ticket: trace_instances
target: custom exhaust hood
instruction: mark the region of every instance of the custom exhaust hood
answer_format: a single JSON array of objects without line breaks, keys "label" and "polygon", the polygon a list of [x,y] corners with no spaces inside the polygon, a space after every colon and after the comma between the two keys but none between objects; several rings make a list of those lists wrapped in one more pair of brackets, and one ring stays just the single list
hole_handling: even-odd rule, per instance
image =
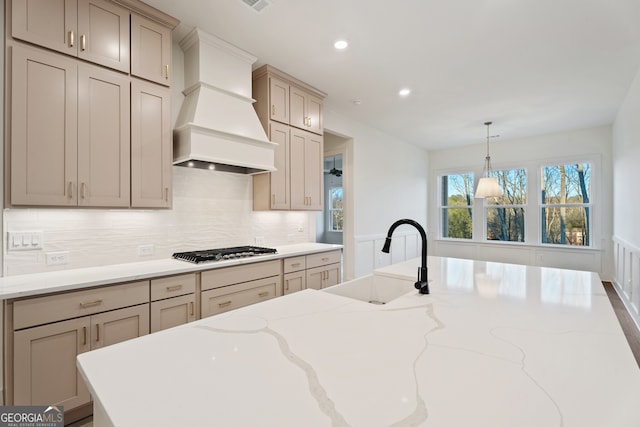
[{"label": "custom exhaust hood", "polygon": [[253,174],[277,170],[274,166],[274,152],[277,145],[269,141],[253,107],[251,66],[257,58],[223,40],[195,28],[180,43],[184,56],[184,68],[185,96],[175,125],[173,146],[175,165],[247,174]]}]

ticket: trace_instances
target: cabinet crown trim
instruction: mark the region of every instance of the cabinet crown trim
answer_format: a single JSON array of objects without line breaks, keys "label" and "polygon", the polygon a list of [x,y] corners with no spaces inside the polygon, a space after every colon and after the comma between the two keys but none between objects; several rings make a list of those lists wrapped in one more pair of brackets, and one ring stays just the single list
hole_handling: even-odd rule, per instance
[{"label": "cabinet crown trim", "polygon": [[267,64],[266,64],[253,71],[252,77],[254,81],[255,80],[266,75],[271,75],[287,81],[292,84],[312,93],[312,94],[321,98],[326,98],[328,94],[324,92],[272,66]]}]

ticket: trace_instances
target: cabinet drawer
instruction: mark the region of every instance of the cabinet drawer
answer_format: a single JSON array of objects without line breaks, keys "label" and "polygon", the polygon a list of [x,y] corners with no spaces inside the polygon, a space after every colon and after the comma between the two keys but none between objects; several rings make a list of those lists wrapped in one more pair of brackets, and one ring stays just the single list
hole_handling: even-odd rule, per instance
[{"label": "cabinet drawer", "polygon": [[129,283],[64,293],[16,301],[14,303],[14,330],[18,329],[97,313],[149,302],[149,280]]},{"label": "cabinet drawer", "polygon": [[155,301],[167,298],[194,293],[196,288],[196,276],[194,272],[190,274],[186,274],[156,279],[151,279],[151,301]]},{"label": "cabinet drawer", "polygon": [[201,272],[201,284],[202,290],[207,290],[250,281],[262,278],[280,275],[281,269],[281,264],[280,260],[273,260],[273,261],[250,263],[238,266],[222,268]]},{"label": "cabinet drawer", "polygon": [[283,273],[288,273],[302,270],[306,269],[306,257],[304,256],[297,257],[287,258],[283,260],[283,265],[284,269]]},{"label": "cabinet drawer", "polygon": [[324,265],[332,264],[341,262],[341,250],[337,250],[333,251],[307,255],[306,258],[306,268],[312,268]]},{"label": "cabinet drawer", "polygon": [[274,298],[280,281],[280,276],[275,277],[266,278],[223,288],[212,289],[202,293],[202,312],[201,317],[206,317],[232,310],[238,308]]}]

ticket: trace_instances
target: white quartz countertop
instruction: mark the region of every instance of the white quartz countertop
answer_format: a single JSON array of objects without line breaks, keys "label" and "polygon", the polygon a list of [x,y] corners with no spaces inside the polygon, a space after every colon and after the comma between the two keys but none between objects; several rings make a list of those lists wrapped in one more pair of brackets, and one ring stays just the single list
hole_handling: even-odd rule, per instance
[{"label": "white quartz countertop", "polygon": [[4,277],[0,279],[0,299],[9,299],[84,288],[122,282],[148,279],[148,278],[200,271],[283,258],[340,249],[342,245],[315,243],[303,243],[275,247],[277,253],[237,259],[196,264],[171,258],[159,260],[102,266]]},{"label": "white quartz countertop", "polygon": [[[88,383],[97,409],[93,426],[320,426],[555,427],[640,427],[640,372],[599,278],[595,273],[445,258],[429,257],[430,295],[419,295],[410,285],[406,294],[384,305],[375,305],[323,291],[306,290],[80,355],[77,364]],[[414,280],[419,260],[412,260],[377,272],[397,280]]]}]

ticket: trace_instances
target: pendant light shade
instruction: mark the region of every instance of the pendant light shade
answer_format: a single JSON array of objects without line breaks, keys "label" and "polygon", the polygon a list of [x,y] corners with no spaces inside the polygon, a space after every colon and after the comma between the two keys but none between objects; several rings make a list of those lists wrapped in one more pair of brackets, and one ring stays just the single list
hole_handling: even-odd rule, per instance
[{"label": "pendant light shade", "polygon": [[489,138],[490,140],[489,127],[493,122],[487,122],[483,123],[487,126],[487,139],[486,144],[487,150],[483,172],[483,176],[478,182],[474,198],[481,198],[498,197],[502,195],[502,191],[499,185],[497,178],[491,176],[492,174],[491,160],[489,150]]}]

